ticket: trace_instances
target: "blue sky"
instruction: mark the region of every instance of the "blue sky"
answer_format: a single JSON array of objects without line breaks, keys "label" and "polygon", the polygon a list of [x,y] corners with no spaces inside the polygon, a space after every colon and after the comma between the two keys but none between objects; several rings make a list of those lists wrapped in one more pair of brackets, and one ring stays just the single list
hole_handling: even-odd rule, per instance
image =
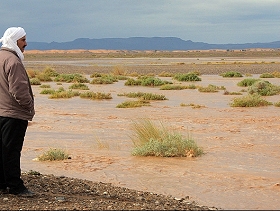
[{"label": "blue sky", "polygon": [[27,31],[27,41],[52,42],[64,42],[71,41],[77,38],[117,38],[140,37],[176,37],[186,40],[191,40],[195,42],[204,42],[215,44],[265,42],[280,41],[280,0],[23,0],[2,0],[0,7],[0,36],[2,36],[5,30],[11,26],[21,26]]}]

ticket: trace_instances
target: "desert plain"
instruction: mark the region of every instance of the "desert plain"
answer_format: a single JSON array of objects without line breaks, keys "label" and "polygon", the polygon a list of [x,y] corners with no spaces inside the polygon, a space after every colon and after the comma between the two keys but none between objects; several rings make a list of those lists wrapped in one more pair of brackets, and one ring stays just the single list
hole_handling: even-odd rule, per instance
[{"label": "desert plain", "polygon": [[[112,94],[112,100],[91,100],[75,97],[68,99],[49,99],[47,95],[42,95],[40,86],[32,86],[35,97],[36,114],[27,131],[22,154],[22,171],[34,170],[44,174],[49,174],[106,183],[121,187],[182,198],[187,197],[201,205],[223,209],[280,210],[280,108],[273,105],[261,107],[231,107],[230,103],[237,95],[227,95],[221,90],[215,93],[203,93],[195,89],[173,90],[162,90],[158,87],[125,86],[123,79],[110,85],[87,84],[91,91]],[[238,92],[243,88],[236,85],[245,78],[259,78],[261,73],[280,71],[280,51],[273,49],[250,49],[252,50],[217,51],[162,52],[92,51],[81,50],[77,51],[26,51],[24,62],[26,69],[42,70],[48,66],[60,73],[79,73],[89,77],[94,72],[109,73],[117,66],[129,73],[152,74],[156,76],[162,72],[183,73],[198,71],[202,80],[197,82],[179,82],[170,77],[160,77],[176,84],[192,84],[203,86],[211,84],[224,87],[231,92]],[[186,136],[190,135],[205,152],[201,157],[137,157],[130,155],[134,145],[131,140],[132,122],[143,118],[162,123],[169,128]],[[129,99],[118,94],[130,92],[145,92],[165,95],[168,100],[151,102],[151,105],[137,108],[116,108],[118,104]],[[64,161],[37,161],[33,159],[50,148],[66,149],[72,158]],[[240,78],[225,78],[219,75],[228,71],[237,71],[244,75]],[[59,85],[55,82],[41,82],[56,89],[62,86],[66,89],[72,84],[66,83]],[[280,102],[279,95],[262,97],[273,103]],[[280,86],[280,78],[266,78],[269,82]],[[200,105],[199,109],[181,104],[191,104]]]}]

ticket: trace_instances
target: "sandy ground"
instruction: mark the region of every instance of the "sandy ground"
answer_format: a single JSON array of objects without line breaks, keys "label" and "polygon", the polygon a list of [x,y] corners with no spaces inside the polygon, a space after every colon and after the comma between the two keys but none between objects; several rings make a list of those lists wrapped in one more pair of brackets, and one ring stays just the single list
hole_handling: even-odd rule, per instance
[{"label": "sandy ground", "polygon": [[[272,106],[256,108],[233,108],[228,105],[235,96],[223,95],[223,91],[216,93],[201,93],[196,90],[159,90],[159,88],[137,87],[130,87],[124,86],[124,80],[110,85],[88,85],[92,91],[99,92],[112,93],[113,100],[94,101],[78,98],[53,100],[44,95],[39,94],[42,89],[37,86],[33,86],[36,105],[36,114],[28,129],[22,153],[22,171],[35,170],[45,174],[61,175],[94,181],[110,183],[114,185],[139,190],[180,197],[190,196],[190,199],[196,201],[202,205],[212,206],[224,209],[280,209],[280,203],[280,140],[279,136],[280,128],[279,108]],[[131,126],[132,121],[142,118],[148,118],[156,122],[160,121],[169,127],[185,135],[191,134],[199,146],[203,148],[206,154],[197,158],[171,158],[135,157],[130,154],[133,147],[130,137],[132,133]],[[169,100],[154,102],[148,107],[125,109],[116,108],[116,105],[128,99],[116,95],[126,92],[138,92],[138,91],[164,94]],[[235,84],[245,78],[231,79],[223,78],[217,75],[201,75],[202,81],[195,84],[205,86],[212,84],[219,86],[225,86],[228,91],[238,91],[242,89]],[[40,162],[32,160],[50,148],[64,148],[70,153],[72,159],[58,162]],[[203,105],[200,109],[179,106],[181,103]],[[279,102],[279,95],[265,98],[272,102]],[[268,79],[274,84],[280,85],[280,79]],[[55,83],[49,82],[52,88],[60,87]],[[68,88],[70,84],[62,83],[63,88]],[[260,77],[257,73],[253,77]]]}]

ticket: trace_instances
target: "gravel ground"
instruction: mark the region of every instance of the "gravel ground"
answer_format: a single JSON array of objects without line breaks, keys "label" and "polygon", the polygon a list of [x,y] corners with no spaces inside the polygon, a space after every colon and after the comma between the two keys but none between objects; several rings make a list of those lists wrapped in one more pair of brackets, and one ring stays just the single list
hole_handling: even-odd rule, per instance
[{"label": "gravel ground", "polygon": [[85,180],[70,178],[62,176],[58,177],[51,175],[43,175],[37,172],[33,172],[23,173],[22,178],[29,189],[37,194],[32,198],[23,198],[8,194],[0,195],[0,210],[218,210],[217,208],[211,207],[201,206],[192,201],[190,201],[188,197],[184,198],[175,198],[171,196],[166,196],[124,188],[113,186],[108,183],[98,183]]}]

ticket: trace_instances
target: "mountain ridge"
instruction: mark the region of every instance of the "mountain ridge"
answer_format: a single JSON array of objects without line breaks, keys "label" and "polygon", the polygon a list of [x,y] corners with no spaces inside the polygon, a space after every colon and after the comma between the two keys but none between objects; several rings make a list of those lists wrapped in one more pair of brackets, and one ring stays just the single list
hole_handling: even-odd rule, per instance
[{"label": "mountain ridge", "polygon": [[180,38],[174,37],[131,37],[127,38],[102,38],[98,39],[82,38],[78,38],[72,41],[64,42],[28,42],[27,50],[62,50],[85,49],[92,50],[96,49],[115,50],[175,50],[199,50],[222,49],[229,49],[233,50],[238,49],[263,48],[280,48],[280,41],[277,41],[265,43],[254,43],[232,44],[212,44],[201,42],[194,42],[190,40],[184,40]]}]

